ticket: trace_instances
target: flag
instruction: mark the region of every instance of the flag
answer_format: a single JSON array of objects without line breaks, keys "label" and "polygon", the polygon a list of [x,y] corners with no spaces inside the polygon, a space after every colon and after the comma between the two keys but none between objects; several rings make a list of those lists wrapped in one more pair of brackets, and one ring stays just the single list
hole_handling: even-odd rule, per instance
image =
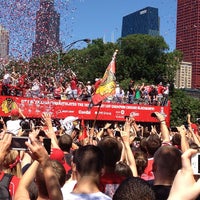
[{"label": "flag", "polygon": [[104,100],[108,97],[113,96],[115,93],[116,83],[115,70],[116,61],[115,63],[116,57],[116,53],[117,55],[118,50],[116,50],[113,55],[112,59],[107,68],[101,80],[100,78],[100,82],[97,87],[93,95],[92,94],[92,99],[90,104],[90,108],[95,105],[99,105]]},{"label": "flag", "polygon": [[87,134],[87,126],[86,128],[83,118],[81,121],[81,130],[79,136],[79,141],[81,141],[88,137]]}]

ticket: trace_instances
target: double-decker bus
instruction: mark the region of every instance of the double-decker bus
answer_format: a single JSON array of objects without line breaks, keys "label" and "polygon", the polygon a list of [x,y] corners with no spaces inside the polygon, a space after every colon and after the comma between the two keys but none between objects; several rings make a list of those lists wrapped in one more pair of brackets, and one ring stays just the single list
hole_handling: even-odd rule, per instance
[{"label": "double-decker bus", "polygon": [[89,105],[89,101],[61,100],[51,99],[33,98],[29,98],[10,96],[0,96],[0,106],[1,104],[0,112],[0,116],[9,117],[11,110],[16,107],[20,108],[23,114],[28,118],[41,118],[42,112],[51,112],[52,118],[59,119],[63,119],[69,116],[74,116],[84,120],[93,121],[93,120],[100,121],[117,121],[121,122],[125,121],[125,116],[133,116],[137,122],[146,123],[156,123],[159,121],[150,115],[154,112],[159,112],[166,116],[166,122],[169,127],[170,123],[170,110],[171,112],[170,102],[168,101],[167,105],[163,106],[159,106],[138,104],[124,104],[111,102],[107,103],[107,102],[101,104],[101,106],[94,106],[90,109],[88,109]]}]

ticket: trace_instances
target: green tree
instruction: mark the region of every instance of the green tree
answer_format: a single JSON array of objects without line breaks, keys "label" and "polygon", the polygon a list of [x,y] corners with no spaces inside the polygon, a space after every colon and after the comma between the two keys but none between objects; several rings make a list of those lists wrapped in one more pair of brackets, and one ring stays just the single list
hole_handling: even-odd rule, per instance
[{"label": "green tree", "polygon": [[200,107],[200,103],[199,99],[194,98],[188,95],[187,94],[187,93],[181,90],[177,89],[175,89],[171,97],[170,95],[171,107],[172,110],[171,115],[171,126],[175,126],[180,125],[186,122],[187,118],[186,117],[188,113],[190,113],[193,121],[200,116],[200,112],[199,107]]},{"label": "green tree", "polygon": [[117,72],[117,76],[121,79],[125,78],[121,75],[124,74],[132,79],[136,80],[145,79],[149,82],[156,82],[161,81],[166,72],[166,58],[167,60],[166,51],[168,50],[168,46],[164,41],[163,37],[159,36],[155,37],[147,35],[138,34],[134,35],[130,35],[126,37],[118,39],[118,44],[120,45],[119,66],[120,70]]},{"label": "green tree", "polygon": [[117,47],[117,45],[113,43],[108,43],[104,44],[102,39],[96,39],[98,40],[93,40],[91,44],[88,45],[88,47],[81,50],[71,51],[67,54],[72,54],[73,52],[73,60],[70,65],[73,65],[75,71],[77,72],[79,80],[85,82],[89,80],[93,83],[96,77],[101,78],[103,75],[106,69],[112,58],[112,56],[114,52]]}]

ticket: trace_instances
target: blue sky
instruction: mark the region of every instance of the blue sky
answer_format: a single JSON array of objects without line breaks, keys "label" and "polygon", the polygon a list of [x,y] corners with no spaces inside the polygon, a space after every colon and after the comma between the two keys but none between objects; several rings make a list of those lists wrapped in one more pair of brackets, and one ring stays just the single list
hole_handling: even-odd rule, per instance
[{"label": "blue sky", "polygon": [[[61,20],[60,33],[60,38],[64,47],[74,41],[86,38],[92,39],[102,38],[107,42],[112,42],[121,37],[122,17],[149,6],[158,8],[160,19],[160,33],[164,38],[166,42],[169,46],[171,51],[175,49],[176,27],[176,0],[99,0],[55,0],[55,8],[58,13],[60,13]],[[35,40],[35,20],[36,12],[39,8],[39,0],[0,0],[0,22],[10,33],[10,55],[18,58],[29,58],[32,50],[32,44]],[[83,47],[87,44],[83,43],[78,43],[73,47],[79,48]]]},{"label": "blue sky", "polygon": [[[122,20],[123,16],[125,16],[131,13],[149,6],[153,7],[158,8],[159,12],[160,20],[160,35],[162,35],[169,46],[171,51],[175,49],[176,29],[176,17],[177,1],[175,0],[118,0],[72,0],[74,1],[69,1],[69,5],[72,11],[69,16],[68,21],[68,29],[70,37],[66,40],[69,42],[84,38],[96,39],[97,38],[104,38],[105,41],[112,41],[117,39],[121,36]],[[62,18],[62,12],[61,15]]]}]

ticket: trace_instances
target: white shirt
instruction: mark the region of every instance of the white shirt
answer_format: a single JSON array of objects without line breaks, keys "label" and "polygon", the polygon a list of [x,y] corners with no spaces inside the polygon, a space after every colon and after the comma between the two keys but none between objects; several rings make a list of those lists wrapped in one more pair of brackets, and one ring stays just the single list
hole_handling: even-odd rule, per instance
[{"label": "white shirt", "polygon": [[8,120],[6,123],[8,133],[9,132],[14,133],[12,134],[16,135],[20,132],[19,131],[21,128],[20,124],[21,120],[19,119],[15,119],[17,120]]},{"label": "white shirt", "polygon": [[101,192],[95,192],[97,193],[85,194],[86,193],[82,194],[70,193],[68,195],[64,196],[63,197],[64,200],[111,200],[113,199]]},{"label": "white shirt", "polygon": [[68,180],[70,181],[66,181],[64,185],[61,189],[63,196],[63,197],[66,196],[73,191],[74,187],[77,182],[76,180]]}]

